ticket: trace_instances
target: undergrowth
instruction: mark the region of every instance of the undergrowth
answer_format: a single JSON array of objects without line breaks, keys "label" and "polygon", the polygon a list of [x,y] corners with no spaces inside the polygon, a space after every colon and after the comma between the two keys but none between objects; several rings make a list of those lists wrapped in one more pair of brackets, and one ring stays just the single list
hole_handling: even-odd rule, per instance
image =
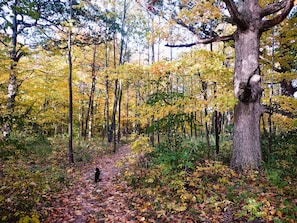
[{"label": "undergrowth", "polygon": [[3,176],[0,183],[0,222],[42,222],[42,218],[46,218],[47,214],[44,208],[49,205],[48,200],[56,193],[71,185],[72,179],[68,173],[69,169],[92,162],[93,158],[112,151],[113,149],[97,141],[74,141],[74,152],[75,164],[69,164],[68,155],[67,140],[62,138],[49,138],[33,135],[27,135],[20,133],[16,135],[11,135],[9,139],[1,144],[1,170]]},{"label": "undergrowth", "polygon": [[[146,220],[152,219],[158,222],[173,222],[177,221],[186,222],[246,222],[250,221],[263,222],[297,222],[297,201],[296,162],[294,157],[296,150],[295,137],[285,137],[280,136],[283,140],[277,139],[277,145],[269,157],[269,161],[263,164],[263,172],[254,171],[243,173],[236,173],[225,164],[227,154],[230,154],[230,148],[221,148],[221,152],[218,156],[207,159],[206,145],[198,141],[180,140],[178,147],[172,147],[166,142],[144,155],[135,157],[137,161],[124,171],[125,180],[136,192],[130,201],[131,208],[140,212]],[[141,136],[136,141],[148,140]],[[222,143],[227,147],[230,143]],[[223,161],[217,160],[219,157]],[[141,164],[145,161],[146,165]]]}]

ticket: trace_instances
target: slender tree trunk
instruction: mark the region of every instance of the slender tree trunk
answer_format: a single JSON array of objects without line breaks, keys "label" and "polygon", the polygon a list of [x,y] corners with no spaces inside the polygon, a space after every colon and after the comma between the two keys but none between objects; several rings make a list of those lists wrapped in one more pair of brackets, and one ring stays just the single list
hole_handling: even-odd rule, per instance
[{"label": "slender tree trunk", "polygon": [[106,102],[105,100],[104,107],[103,115],[104,121],[104,125],[102,131],[102,140],[104,141],[107,130],[107,124],[106,115],[107,117],[106,112]]},{"label": "slender tree trunk", "polygon": [[[210,143],[209,132],[208,123],[209,122],[205,121],[205,134],[207,146],[207,154],[208,158],[210,158],[210,154],[211,150]],[[207,117],[207,108],[205,108],[204,111],[205,113],[205,117]]]},{"label": "slender tree trunk", "polygon": [[94,96],[96,84],[96,69],[95,71],[96,65],[96,46],[95,44],[93,54],[92,71],[92,80],[90,92],[89,99],[87,114],[85,122],[85,126],[86,126],[84,133],[84,138],[86,141],[87,134],[87,130],[89,125],[89,131],[91,131],[91,126],[89,122],[91,122],[92,111],[93,106]]},{"label": "slender tree trunk", "polygon": [[152,55],[151,59],[152,65],[155,61],[155,38],[152,36],[156,34],[154,34],[154,28],[155,30],[154,25],[154,17],[152,17],[152,25],[151,40],[151,45]]},{"label": "slender tree trunk", "polygon": [[[140,96],[140,83],[138,80],[136,92],[136,98],[135,96],[136,101],[135,102],[137,110],[139,109],[140,103],[139,104]],[[140,121],[138,120],[139,118],[139,114],[137,111],[135,114],[136,121],[137,119],[135,129],[134,131],[136,132],[136,134],[140,135]]]},{"label": "slender tree trunk", "polygon": [[122,83],[120,79],[118,94],[118,132],[117,137],[118,135],[117,142],[120,143],[121,133],[121,111],[122,95]]},{"label": "slender tree trunk", "polygon": [[[185,106],[183,104],[182,107],[183,111],[182,122],[182,126],[183,136],[185,139],[187,134],[186,131],[186,123],[187,125],[186,120],[186,115],[184,111]],[[182,80],[182,94],[185,95],[185,88],[184,77]],[[172,92],[173,90],[173,84],[172,82],[171,86]],[[173,80],[173,77],[172,78]]]},{"label": "slender tree trunk", "polygon": [[111,134],[111,139],[113,139],[114,147],[114,152],[116,152],[116,141],[117,143],[116,134],[116,115],[119,96],[118,83],[118,79],[116,79],[115,82],[114,99],[113,111],[112,115],[112,119]]},{"label": "slender tree trunk", "polygon": [[[193,137],[193,133],[194,121],[194,112],[191,112],[190,115],[190,120],[189,118],[190,124],[189,122],[190,126],[190,139],[194,138]],[[193,85],[193,79],[191,75],[190,80],[190,96],[193,97],[192,87]]]},{"label": "slender tree trunk", "polygon": [[62,119],[61,130],[61,134],[64,139],[64,131],[65,133],[64,127],[64,123],[66,122],[64,122],[66,114],[64,112],[62,115]]},{"label": "slender tree trunk", "polygon": [[111,127],[109,122],[110,118],[109,113],[109,83],[108,76],[106,76],[106,83],[105,81],[106,89],[106,96],[105,100],[106,116],[106,128],[108,139],[109,144],[111,141],[112,143],[112,132]]},{"label": "slender tree trunk", "polygon": [[[273,130],[272,115],[273,111],[272,110],[270,105],[270,107],[270,111],[268,115],[268,121],[269,129],[268,144],[268,148],[270,155],[272,152],[272,144]],[[271,106],[271,101],[270,99],[270,104]]]},{"label": "slender tree trunk", "polygon": [[126,99],[126,120],[125,131],[126,139],[127,139],[129,131],[129,120],[128,122],[129,118],[129,84],[127,80],[127,84]]},{"label": "slender tree trunk", "polygon": [[[210,149],[211,151],[210,144],[209,131],[207,119],[205,122],[205,136],[206,138],[208,158],[210,157]],[[207,84],[206,82],[202,82],[202,88],[204,92],[204,100],[207,100]],[[207,118],[208,112],[206,107],[204,110],[205,118]]]},{"label": "slender tree trunk", "polygon": [[[219,144],[220,137],[221,121],[221,113],[216,110],[214,112],[214,125],[215,141],[215,154],[218,155],[219,153],[219,146],[220,142]],[[216,83],[214,83],[214,96],[216,99],[216,92],[217,94],[216,87]],[[215,109],[217,109],[216,107],[215,105]],[[212,44],[211,45],[212,47]]]},{"label": "slender tree trunk", "polygon": [[161,140],[160,129],[159,125],[159,121],[157,119],[157,138],[158,146],[160,146]]},{"label": "slender tree trunk", "polygon": [[[72,79],[72,36],[71,25],[70,27],[68,39],[68,54],[69,74],[68,80],[69,94],[69,114],[68,125],[69,143],[69,161],[70,163],[74,163],[73,150],[73,106]],[[70,22],[72,19],[72,0],[69,0],[70,14]]]},{"label": "slender tree trunk", "polygon": [[[110,144],[109,135],[110,130],[109,123],[109,85],[108,74],[106,74],[105,79],[105,85],[106,89],[104,111],[104,127],[102,132],[102,136],[103,140],[104,140],[106,133],[107,135],[107,140]],[[105,52],[105,68],[109,67],[108,66],[108,45],[106,42],[105,47],[106,45]]]},{"label": "slender tree trunk", "polygon": [[192,140],[193,136],[193,122],[194,116],[192,111],[190,114],[190,120],[189,118],[190,124],[190,137]]},{"label": "slender tree trunk", "polygon": [[89,121],[89,124],[88,131],[89,129],[88,133],[88,137],[90,140],[93,136],[93,130],[94,114],[94,99],[93,102],[91,106]]},{"label": "slender tree trunk", "polygon": [[216,111],[214,113],[214,119],[215,117],[214,124],[215,140],[215,151],[217,156],[219,153],[219,149],[220,151],[219,146],[220,136],[221,126],[221,122],[222,116],[220,112]]},{"label": "slender tree trunk", "polygon": [[[113,63],[115,69],[116,67],[116,63],[117,65],[116,58],[116,42],[117,38],[115,29],[114,28],[113,35]],[[116,15],[116,2],[117,1],[113,0],[113,11]],[[116,27],[116,23],[114,19],[114,21],[113,26]]]},{"label": "slender tree trunk", "polygon": [[126,0],[124,0],[124,5],[122,21],[121,34],[121,38],[120,51],[120,55],[119,64],[123,64],[124,62],[124,54],[125,38],[125,26],[126,18],[127,8],[127,4]]},{"label": "slender tree trunk", "polygon": [[273,82],[274,76],[275,58],[274,59],[275,41],[275,35],[274,26],[272,29],[272,48],[271,46],[272,54],[271,63],[272,69],[271,67],[272,73],[270,87],[269,104],[270,110],[268,118],[269,130],[268,147],[269,152],[271,155],[272,151],[272,139],[273,135],[272,126],[272,113],[273,115],[272,106],[272,98],[274,94]]},{"label": "slender tree trunk", "polygon": [[83,137],[83,121],[84,123],[83,114],[83,100],[80,101],[80,102],[79,117],[78,115],[79,123],[79,127],[78,136],[79,138]]},{"label": "slender tree trunk", "polygon": [[58,125],[55,121],[54,126],[54,138],[56,138],[58,130]]},{"label": "slender tree trunk", "polygon": [[17,8],[17,1],[15,1],[14,4],[12,24],[12,34],[11,38],[10,57],[10,73],[8,87],[7,109],[7,114],[5,118],[4,119],[4,124],[2,127],[2,138],[5,140],[9,135],[11,131],[13,119],[13,115],[15,106],[15,101],[17,94],[18,91],[17,74],[16,68],[19,60],[22,56],[22,54],[21,53],[17,54],[17,44],[18,28],[17,15],[18,15],[16,10]]},{"label": "slender tree trunk", "polygon": [[155,139],[154,126],[155,124],[154,115],[152,115],[151,120],[152,129],[150,139],[150,141],[153,147],[155,144]]}]

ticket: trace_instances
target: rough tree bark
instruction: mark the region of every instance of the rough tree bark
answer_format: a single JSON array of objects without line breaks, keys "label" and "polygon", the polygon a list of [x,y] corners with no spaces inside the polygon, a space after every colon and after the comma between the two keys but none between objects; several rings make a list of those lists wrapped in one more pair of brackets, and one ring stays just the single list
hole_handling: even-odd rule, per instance
[{"label": "rough tree bark", "polygon": [[238,103],[235,107],[234,114],[234,130],[233,153],[231,161],[231,167],[242,169],[258,168],[262,159],[260,140],[260,116],[262,112],[261,109],[260,100],[262,92],[260,83],[259,62],[259,30],[255,30],[252,26],[251,30],[242,30],[238,29],[238,33],[235,37],[235,45],[236,55],[234,79],[235,96],[239,99]]}]

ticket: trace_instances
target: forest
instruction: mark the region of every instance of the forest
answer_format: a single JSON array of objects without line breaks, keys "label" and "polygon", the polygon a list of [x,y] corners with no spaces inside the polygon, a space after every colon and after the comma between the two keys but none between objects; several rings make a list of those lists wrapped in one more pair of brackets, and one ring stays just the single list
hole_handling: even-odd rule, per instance
[{"label": "forest", "polygon": [[297,0],[88,0],[0,0],[0,206],[1,222],[39,223],[160,222],[222,222],[226,223],[297,222],[297,11]]}]

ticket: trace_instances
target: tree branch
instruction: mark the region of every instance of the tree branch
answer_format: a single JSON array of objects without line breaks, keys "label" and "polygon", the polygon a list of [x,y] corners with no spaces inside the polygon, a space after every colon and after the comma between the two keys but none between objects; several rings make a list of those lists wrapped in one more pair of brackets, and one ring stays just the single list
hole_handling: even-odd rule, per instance
[{"label": "tree branch", "polygon": [[[278,24],[284,20],[287,16],[293,7],[294,5],[294,0],[284,0],[282,1],[286,3],[285,6],[282,8],[278,7],[272,8],[270,7],[272,13],[278,12],[280,10],[283,9],[282,13],[281,13],[272,19],[270,20],[266,20],[262,21],[261,30],[264,31]],[[276,11],[272,9],[276,9],[276,8],[280,9],[277,11]],[[263,10],[266,11],[268,10]],[[268,13],[267,11],[266,13]]]},{"label": "tree branch", "polygon": [[294,114],[288,111],[282,109],[278,109],[276,108],[272,105],[270,105],[262,104],[261,106],[261,110],[262,114],[265,113],[271,114],[271,115],[275,113],[275,114],[279,114],[286,117],[291,118],[296,118],[296,114]]},{"label": "tree branch", "polygon": [[201,39],[193,43],[185,44],[181,44],[175,45],[166,43],[168,44],[164,45],[167,47],[171,47],[175,48],[180,47],[191,47],[195,45],[202,44],[208,44],[214,42],[218,42],[222,41],[224,42],[232,40],[234,40],[234,38],[233,34],[228,36],[214,37],[216,38]]},{"label": "tree branch", "polygon": [[274,3],[272,4],[267,5],[267,6],[260,11],[260,17],[262,18],[268,15],[273,14],[279,11],[285,7],[287,2],[285,1],[287,0],[282,0],[284,1]]},{"label": "tree branch", "polygon": [[267,64],[271,65],[273,70],[279,73],[283,73],[286,72],[286,69],[282,68],[278,68],[274,66],[272,66],[272,64],[271,60],[269,60],[262,56],[260,56],[260,59],[263,60],[264,63]]},{"label": "tree branch", "polygon": [[179,25],[180,25],[185,28],[192,32],[194,35],[199,35],[196,30],[193,26],[188,25],[181,20],[182,19],[178,19],[174,16],[171,16],[172,19]]},{"label": "tree branch", "polygon": [[0,39],[0,43],[1,43],[6,47],[8,47],[8,44],[7,44],[3,41]]},{"label": "tree branch", "polygon": [[244,18],[239,12],[237,9],[237,7],[234,2],[233,0],[223,0],[225,3],[231,16],[233,21],[242,29],[246,29],[248,28],[248,24]]}]

